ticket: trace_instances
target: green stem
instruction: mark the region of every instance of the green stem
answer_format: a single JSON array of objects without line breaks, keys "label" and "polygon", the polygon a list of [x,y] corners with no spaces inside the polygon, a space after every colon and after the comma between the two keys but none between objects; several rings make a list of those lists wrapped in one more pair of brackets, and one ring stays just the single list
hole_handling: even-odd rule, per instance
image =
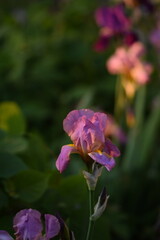
[{"label": "green stem", "polygon": [[94,227],[94,222],[95,221],[91,220],[91,217],[94,211],[94,192],[93,190],[89,190],[89,209],[90,213],[89,222],[87,235],[86,240],[91,240],[92,238],[93,231]]},{"label": "green stem", "polygon": [[124,109],[126,102],[125,94],[124,93],[124,89],[122,85],[122,80],[121,78],[123,77],[119,76],[118,75],[117,79],[115,91],[115,100],[114,115],[117,121],[119,122],[119,120],[124,110]]}]

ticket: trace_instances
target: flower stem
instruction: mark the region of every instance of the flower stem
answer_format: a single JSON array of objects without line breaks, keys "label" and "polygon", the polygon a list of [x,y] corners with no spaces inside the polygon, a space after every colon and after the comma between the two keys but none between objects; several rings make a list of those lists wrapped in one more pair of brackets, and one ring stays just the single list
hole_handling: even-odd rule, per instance
[{"label": "flower stem", "polygon": [[95,221],[91,220],[92,213],[93,215],[94,207],[94,192],[93,190],[89,190],[89,213],[90,211],[89,221],[88,230],[86,240],[91,240],[92,238],[93,231],[94,227],[94,222]]}]

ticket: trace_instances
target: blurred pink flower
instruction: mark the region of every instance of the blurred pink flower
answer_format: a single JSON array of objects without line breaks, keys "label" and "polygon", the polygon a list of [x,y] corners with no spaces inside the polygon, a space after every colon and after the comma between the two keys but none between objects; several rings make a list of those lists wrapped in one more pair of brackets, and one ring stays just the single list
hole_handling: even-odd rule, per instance
[{"label": "blurred pink flower", "polygon": [[128,48],[122,47],[117,48],[117,49],[113,56],[110,57],[106,64],[108,71],[113,74],[120,74],[122,77],[122,83],[126,92],[127,96],[131,98],[133,97],[136,89],[138,85],[142,85],[149,81],[150,75],[151,74],[153,69],[151,64],[142,61],[141,57],[144,55],[145,51],[144,45],[140,42],[137,42]]},{"label": "blurred pink flower", "polygon": [[59,171],[62,172],[64,171],[69,163],[70,159],[70,153],[76,153],[80,154],[85,163],[90,166],[94,161],[106,167],[109,172],[115,165],[114,157],[118,157],[120,155],[120,151],[118,149],[110,140],[105,138],[105,131],[107,123],[107,115],[103,113],[98,112],[94,112],[88,109],[83,109],[81,110],[75,110],[71,111],[63,121],[63,125],[64,129],[71,139],[74,144],[65,145],[61,148],[61,152],[56,162],[56,166]]},{"label": "blurred pink flower", "polygon": [[149,77],[152,71],[152,67],[149,63],[142,62],[141,57],[144,55],[145,51],[144,45],[140,42],[135,42],[132,46],[127,49],[128,48],[120,47],[118,48],[113,56],[111,56],[107,62],[107,67],[110,73],[115,74],[120,74],[125,75],[130,78],[135,79],[133,80],[140,84],[145,84],[149,79]]}]

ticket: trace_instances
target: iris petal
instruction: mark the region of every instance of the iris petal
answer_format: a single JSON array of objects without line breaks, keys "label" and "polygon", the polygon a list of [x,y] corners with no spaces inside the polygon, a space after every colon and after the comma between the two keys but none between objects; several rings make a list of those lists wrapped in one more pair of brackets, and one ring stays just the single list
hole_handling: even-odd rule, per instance
[{"label": "iris petal", "polygon": [[105,152],[112,157],[116,157],[120,156],[120,152],[118,148],[108,139],[106,139],[105,143],[104,152]]},{"label": "iris petal", "polygon": [[49,214],[45,214],[45,218],[46,234],[46,238],[44,239],[48,240],[56,236],[56,234],[57,236],[60,230],[60,224],[58,220],[55,216]]},{"label": "iris petal", "polygon": [[108,155],[104,152],[103,152],[97,151],[99,152],[92,152],[88,154],[92,159],[105,167],[107,167],[105,168],[109,171],[115,166],[115,162],[114,158]]},{"label": "iris petal", "polygon": [[[104,133],[101,131],[100,126],[96,126],[96,124],[95,122],[93,123],[84,116],[80,118],[75,129],[75,130],[71,136],[71,139],[78,150],[83,153],[86,154],[89,152],[97,150],[103,146],[105,140],[104,137]],[[97,119],[96,120],[97,122]]]},{"label": "iris petal", "polygon": [[56,166],[59,171],[62,172],[64,171],[69,163],[70,159],[70,154],[73,153],[78,153],[78,152],[74,146],[75,145],[69,144],[71,145],[64,145],[61,149],[61,151],[58,158],[56,162]]},{"label": "iris petal", "polygon": [[3,230],[0,230],[0,240],[13,240],[13,238],[8,234],[9,233]]},{"label": "iris petal", "polygon": [[16,240],[24,240],[22,239],[33,240],[38,238],[38,237],[40,238],[42,230],[41,215],[37,210],[29,209],[25,209],[18,212],[14,218],[14,224],[13,226],[15,230]]},{"label": "iris petal", "polygon": [[72,133],[73,133],[75,128],[78,121],[82,116],[86,116],[89,120],[94,114],[95,113],[91,110],[87,109],[82,109],[80,110],[74,110],[70,112],[64,120],[63,123],[63,127],[66,132],[70,137]]}]

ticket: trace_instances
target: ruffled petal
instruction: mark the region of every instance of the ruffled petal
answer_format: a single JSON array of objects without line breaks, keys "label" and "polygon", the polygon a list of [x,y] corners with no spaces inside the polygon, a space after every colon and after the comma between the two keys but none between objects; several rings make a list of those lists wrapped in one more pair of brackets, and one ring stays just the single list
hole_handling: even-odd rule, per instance
[{"label": "ruffled petal", "polygon": [[17,213],[15,217],[14,216],[13,226],[15,230],[16,240],[21,240],[25,239],[29,240],[33,240],[37,239],[41,237],[42,227],[41,219],[41,215],[37,210],[31,209],[24,209]]},{"label": "ruffled petal", "polygon": [[58,170],[62,173],[66,168],[69,163],[70,159],[70,154],[73,153],[78,153],[78,152],[74,146],[75,145],[69,144],[71,145],[64,145],[61,149],[61,151],[58,158],[56,162],[56,166]]},{"label": "ruffled petal", "polygon": [[91,122],[98,128],[103,132],[103,135],[106,128],[107,122],[107,118],[108,118],[106,114],[105,113],[97,112],[96,112],[92,118]]},{"label": "ruffled petal", "polygon": [[9,233],[3,230],[0,230],[0,240],[13,240],[13,238],[8,234]]},{"label": "ruffled petal", "polygon": [[144,43],[142,43],[138,41],[134,43],[128,50],[128,57],[129,55],[130,59],[134,59],[132,60],[134,61],[138,59],[145,54],[145,48],[143,44]]},{"label": "ruffled petal", "polygon": [[[103,131],[100,128],[98,120],[98,118],[95,114],[95,120],[93,118],[90,120],[87,119],[86,116],[81,117],[78,122],[76,127],[72,135],[71,134],[71,139],[76,147],[82,154],[86,154],[89,152],[91,152],[99,149],[102,148],[103,145],[105,140]],[[91,123],[92,120],[97,122]]]},{"label": "ruffled petal", "polygon": [[130,25],[130,23],[129,19],[125,16],[123,6],[120,4],[113,7],[102,7],[97,9],[95,13],[95,18],[97,25],[99,25],[101,27],[107,27],[112,30],[116,33],[123,32],[129,29]]},{"label": "ruffled petal", "polygon": [[112,157],[116,157],[120,156],[120,152],[118,148],[108,139],[106,139],[105,144],[103,151],[105,152]]},{"label": "ruffled petal", "polygon": [[106,167],[106,168],[109,172],[115,165],[116,164],[114,158],[108,155],[104,152],[103,152],[97,151],[99,152],[92,152],[88,154],[92,159],[105,167]]},{"label": "ruffled petal", "polygon": [[79,110],[74,110],[70,112],[64,120],[63,123],[63,127],[66,132],[70,137],[74,131],[75,128],[78,120],[83,116],[86,116],[89,120],[94,114],[95,113],[91,110],[87,109],[83,109]]},{"label": "ruffled petal", "polygon": [[133,69],[132,68],[130,72],[131,74],[131,75],[138,83],[143,85],[144,84],[149,81],[150,74],[151,74],[153,69],[151,65],[151,64],[144,63],[138,62],[137,63]]},{"label": "ruffled petal", "polygon": [[60,224],[58,220],[55,216],[49,214],[45,214],[45,223],[46,231],[45,240],[48,240],[56,236],[60,231]]}]

